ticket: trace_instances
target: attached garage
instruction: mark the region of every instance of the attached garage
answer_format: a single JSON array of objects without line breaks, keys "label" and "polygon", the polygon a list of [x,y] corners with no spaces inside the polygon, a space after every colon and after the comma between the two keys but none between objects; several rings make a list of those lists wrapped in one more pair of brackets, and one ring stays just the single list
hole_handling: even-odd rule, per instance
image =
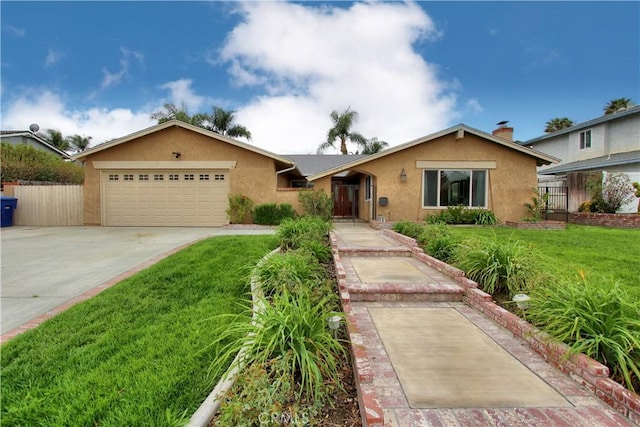
[{"label": "attached garage", "polygon": [[229,170],[146,170],[106,170],[101,172],[101,179],[103,190],[103,224],[107,226],[220,226],[227,223],[226,209],[229,190]]},{"label": "attached garage", "polygon": [[240,141],[179,121],[171,120],[123,137],[103,143],[73,156],[74,160],[83,162],[85,169],[84,194],[84,225],[119,226],[198,226],[209,227],[224,226],[230,222],[226,211],[229,205],[229,196],[235,194],[245,195],[257,204],[275,201],[278,178],[281,173],[292,170],[295,164],[290,160]]}]

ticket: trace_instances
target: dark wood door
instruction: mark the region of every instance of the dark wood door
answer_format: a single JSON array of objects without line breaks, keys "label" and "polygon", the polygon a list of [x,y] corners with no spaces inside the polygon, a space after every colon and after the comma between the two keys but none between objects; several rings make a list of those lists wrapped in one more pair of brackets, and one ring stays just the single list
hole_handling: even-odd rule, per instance
[{"label": "dark wood door", "polygon": [[346,185],[336,184],[333,189],[334,205],[333,215],[337,217],[358,217],[359,185]]}]

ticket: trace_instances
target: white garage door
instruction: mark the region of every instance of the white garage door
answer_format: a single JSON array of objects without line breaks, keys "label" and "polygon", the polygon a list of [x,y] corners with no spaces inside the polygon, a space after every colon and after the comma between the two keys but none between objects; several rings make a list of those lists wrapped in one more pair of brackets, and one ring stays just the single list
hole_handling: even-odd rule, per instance
[{"label": "white garage door", "polygon": [[109,226],[219,226],[227,223],[226,209],[228,204],[229,178],[228,170],[181,170],[177,171],[145,170],[102,171],[103,193],[104,225]]}]

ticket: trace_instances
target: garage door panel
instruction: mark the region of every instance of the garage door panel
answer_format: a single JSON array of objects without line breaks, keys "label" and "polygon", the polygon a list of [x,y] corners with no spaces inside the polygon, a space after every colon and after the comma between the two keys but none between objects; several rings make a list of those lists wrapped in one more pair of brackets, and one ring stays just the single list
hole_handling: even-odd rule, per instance
[{"label": "garage door panel", "polygon": [[[192,172],[176,171],[148,171],[105,171],[102,176],[103,182],[103,196],[105,225],[134,226],[138,225],[145,226],[219,226],[227,223],[226,209],[229,186],[227,171],[196,171]],[[224,176],[225,180],[215,179],[216,176]]]}]

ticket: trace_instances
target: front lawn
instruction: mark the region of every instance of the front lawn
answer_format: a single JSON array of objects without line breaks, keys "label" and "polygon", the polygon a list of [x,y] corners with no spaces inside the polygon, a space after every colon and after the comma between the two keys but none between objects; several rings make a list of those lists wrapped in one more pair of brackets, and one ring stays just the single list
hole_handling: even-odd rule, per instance
[{"label": "front lawn", "polygon": [[450,227],[453,233],[464,238],[478,236],[491,237],[496,236],[502,240],[514,239],[530,243],[541,252],[548,257],[559,273],[575,278],[583,271],[587,279],[599,280],[603,278],[618,282],[640,293],[640,283],[638,283],[638,273],[640,269],[640,229],[621,229],[567,224],[567,230],[525,230],[506,227]]},{"label": "front lawn", "polygon": [[202,350],[215,339],[214,332],[218,326],[211,316],[223,313],[240,313],[249,293],[248,275],[259,259],[275,247],[277,242],[274,236],[230,236],[212,238],[194,245],[164,260],[91,299],[72,308],[38,327],[4,344],[1,349],[1,417],[3,425],[42,426],[143,426],[177,425],[188,419],[218,381],[207,373],[215,354]]}]

